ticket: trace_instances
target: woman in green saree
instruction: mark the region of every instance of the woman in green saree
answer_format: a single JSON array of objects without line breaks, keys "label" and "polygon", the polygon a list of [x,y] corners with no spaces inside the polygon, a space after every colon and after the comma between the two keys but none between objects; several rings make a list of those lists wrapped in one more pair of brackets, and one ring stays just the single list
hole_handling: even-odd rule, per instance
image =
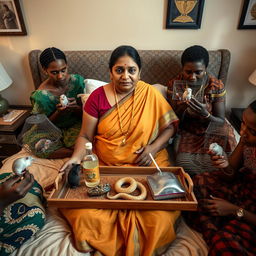
[{"label": "woman in green saree", "polygon": [[[75,141],[80,130],[82,117],[82,107],[79,103],[78,95],[84,93],[84,78],[77,74],[69,74],[68,71],[66,56],[61,50],[53,47],[44,50],[40,56],[40,63],[44,71],[49,77],[41,84],[37,90],[33,92],[30,98],[33,107],[32,112],[34,114],[45,114],[53,124],[57,126],[62,132],[62,143],[55,144],[54,146],[43,152],[37,152],[36,156],[47,158],[61,158],[70,156],[72,153],[72,148],[75,143]],[[60,96],[64,94],[68,99],[68,105],[63,107],[60,103]],[[42,134],[42,139],[51,139],[44,136],[46,134]],[[33,140],[33,136],[27,136],[32,140]]]}]

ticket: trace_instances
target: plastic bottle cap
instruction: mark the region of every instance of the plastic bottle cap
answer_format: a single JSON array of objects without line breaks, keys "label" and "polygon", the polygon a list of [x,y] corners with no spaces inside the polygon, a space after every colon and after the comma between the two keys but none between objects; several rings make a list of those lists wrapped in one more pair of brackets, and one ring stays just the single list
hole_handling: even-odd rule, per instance
[{"label": "plastic bottle cap", "polygon": [[86,150],[87,149],[92,149],[92,143],[90,142],[89,142],[85,143]]}]

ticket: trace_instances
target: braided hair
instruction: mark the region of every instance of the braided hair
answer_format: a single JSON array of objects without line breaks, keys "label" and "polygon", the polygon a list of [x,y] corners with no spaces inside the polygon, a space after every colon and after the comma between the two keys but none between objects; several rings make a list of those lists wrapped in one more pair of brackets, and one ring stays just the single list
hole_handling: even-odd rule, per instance
[{"label": "braided hair", "polygon": [[57,48],[53,47],[49,48],[46,48],[40,55],[39,60],[41,65],[43,69],[47,69],[50,63],[57,60],[57,59],[61,59],[65,61],[66,65],[67,63],[66,57],[64,53],[64,52]]},{"label": "braided hair", "polygon": [[204,64],[206,68],[207,68],[209,61],[209,54],[207,50],[203,47],[198,45],[194,45],[184,50],[183,55],[182,53],[181,60],[182,65],[183,67],[185,63],[190,62],[195,62],[202,61]]}]

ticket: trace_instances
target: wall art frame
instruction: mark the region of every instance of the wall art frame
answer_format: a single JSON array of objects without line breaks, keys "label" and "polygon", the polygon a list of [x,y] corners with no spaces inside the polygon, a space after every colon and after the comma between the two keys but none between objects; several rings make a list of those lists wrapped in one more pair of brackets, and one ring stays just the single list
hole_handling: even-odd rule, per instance
[{"label": "wall art frame", "polygon": [[256,0],[244,0],[243,6],[239,22],[238,27],[238,29],[256,29]]},{"label": "wall art frame", "polygon": [[20,5],[19,0],[0,0],[0,36],[14,36],[27,35],[27,33],[22,13]]},{"label": "wall art frame", "polygon": [[169,29],[200,29],[203,11],[204,3],[205,0],[168,0],[167,10],[166,23],[166,28]]}]

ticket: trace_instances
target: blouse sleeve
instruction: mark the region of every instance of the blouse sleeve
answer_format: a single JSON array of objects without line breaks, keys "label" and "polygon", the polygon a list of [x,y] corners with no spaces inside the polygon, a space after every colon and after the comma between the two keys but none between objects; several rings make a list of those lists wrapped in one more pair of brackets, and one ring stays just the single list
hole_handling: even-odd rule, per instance
[{"label": "blouse sleeve", "polygon": [[57,103],[55,98],[53,95],[49,95],[49,93],[45,90],[38,90],[34,92],[31,94],[30,99],[32,106],[32,113],[35,114],[45,114],[46,116],[50,116],[56,109],[56,105]]},{"label": "blouse sleeve", "polygon": [[222,81],[215,78],[211,78],[210,81],[210,94],[211,102],[221,102],[225,101],[226,91],[226,90]]},{"label": "blouse sleeve", "polygon": [[98,97],[99,99],[97,92],[97,90],[96,90],[92,92],[86,102],[84,106],[84,111],[88,114],[96,118],[99,118],[99,110],[98,101],[99,103]]}]

